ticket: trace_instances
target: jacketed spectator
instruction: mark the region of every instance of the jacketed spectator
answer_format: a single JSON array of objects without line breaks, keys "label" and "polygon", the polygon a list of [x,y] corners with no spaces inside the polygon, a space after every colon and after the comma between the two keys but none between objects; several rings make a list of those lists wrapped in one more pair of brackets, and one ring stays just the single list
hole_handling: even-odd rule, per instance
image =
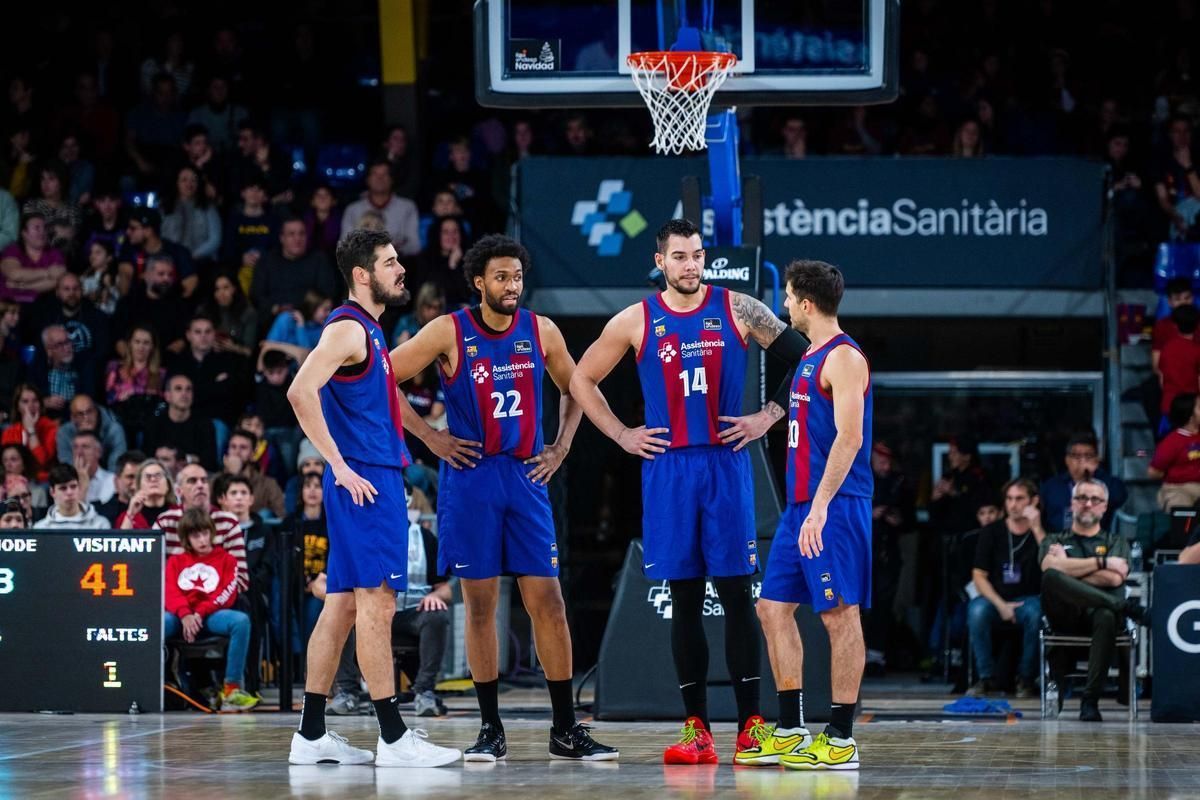
[{"label": "jacketed spectator", "polygon": [[248,300],[235,276],[227,271],[218,274],[214,280],[211,300],[201,306],[199,313],[213,319],[216,332],[214,347],[219,351],[232,353],[242,357],[251,356],[257,343],[258,313]]},{"label": "jacketed spectator", "polygon": [[96,309],[92,303],[83,296],[83,287],[80,278],[72,273],[68,272],[59,277],[54,295],[43,295],[35,305],[34,316],[35,326],[43,330],[52,325],[60,325],[64,327],[72,344],[73,362],[83,379],[78,391],[94,393],[98,387],[97,378],[103,365],[103,360],[110,351],[110,318]]},{"label": "jacketed spectator", "polygon": [[167,509],[160,514],[153,525],[154,529],[163,531],[165,552],[169,556],[182,552],[182,544],[178,532],[178,525],[183,514],[191,508],[209,512],[216,530],[213,543],[225,548],[237,561],[238,584],[239,590],[244,591],[249,587],[249,574],[246,562],[247,553],[244,538],[236,517],[217,508],[212,501],[212,488],[206,471],[200,464],[190,463],[182,466],[178,473],[175,488],[179,504]]},{"label": "jacketed spectator", "polygon": [[252,177],[262,181],[262,186],[266,194],[265,200],[273,205],[291,203],[293,199],[291,185],[292,169],[291,160],[279,149],[273,146],[264,130],[257,124],[251,121],[244,120],[238,125],[237,152],[232,171],[233,185],[237,187],[245,186],[248,179]]},{"label": "jacketed spectator", "polygon": [[414,255],[419,252],[419,212],[413,200],[396,196],[393,192],[393,185],[389,162],[377,159],[368,166],[366,174],[366,191],[362,198],[348,205],[342,217],[341,230],[343,236],[358,227],[363,216],[372,209],[383,216],[385,229],[391,237],[398,254],[402,256]]},{"label": "jacketed spectator", "polygon": [[77,393],[95,385],[94,365],[77,363],[72,342],[66,329],[63,325],[53,324],[43,329],[41,335],[43,351],[38,353],[32,366],[32,380],[44,394],[43,406],[49,416],[60,419],[67,415],[67,406]]},{"label": "jacketed spectator", "polygon": [[235,353],[218,351],[215,346],[216,332],[213,320],[203,316],[194,316],[189,324],[186,334],[188,347],[170,362],[173,375],[185,375],[191,379],[194,387],[194,411],[202,416],[219,418],[230,424],[248,400],[248,366],[245,359]]},{"label": "jacketed spectator", "polygon": [[1186,115],[1176,115],[1170,119],[1168,127],[1168,139],[1169,149],[1160,157],[1155,185],[1155,191],[1159,207],[1171,222],[1170,234],[1172,239],[1187,239],[1200,209],[1200,177],[1197,173],[1192,142],[1192,122]]},{"label": "jacketed spectator", "polygon": [[[57,151],[57,156],[67,173],[66,195],[65,199],[78,215],[80,207],[89,204],[95,183],[95,167],[90,160],[83,157],[80,135],[71,129],[60,135]],[[77,229],[77,233],[82,233],[82,229]]]},{"label": "jacketed spectator", "polygon": [[198,270],[215,260],[220,248],[222,233],[220,217],[203,189],[203,179],[201,173],[189,164],[177,169],[173,192],[169,192],[163,208],[162,233],[164,239],[177,242],[187,249]]},{"label": "jacketed spectator", "polygon": [[1179,335],[1179,330],[1171,315],[1175,308],[1186,305],[1194,305],[1194,297],[1190,277],[1176,277],[1169,280],[1166,284],[1164,293],[1169,311],[1165,316],[1159,318],[1153,326],[1151,343],[1152,367],[1155,375],[1161,376],[1159,365],[1162,350],[1166,343]]},{"label": "jacketed spectator", "polygon": [[949,468],[932,489],[930,509],[931,522],[940,530],[947,533],[958,534],[973,529],[976,523],[976,511],[990,493],[987,484],[987,477],[979,462],[978,442],[964,435],[950,439],[947,457]]},{"label": "jacketed spectator", "polygon": [[187,375],[174,375],[168,382],[164,394],[165,406],[147,422],[143,440],[143,448],[148,451],[156,451],[160,444],[174,445],[187,455],[197,457],[204,468],[215,469],[217,465],[216,452],[216,435],[211,418],[196,415],[193,411],[193,382]]},{"label": "jacketed spectator", "polygon": [[149,326],[139,325],[133,328],[124,343],[122,355],[109,363],[105,378],[105,396],[107,404],[129,432],[138,433],[144,430],[147,421],[153,413],[162,394],[166,373],[162,366],[160,353],[154,331]]},{"label": "jacketed spectator", "polygon": [[186,121],[185,115],[179,110],[177,100],[179,93],[174,77],[167,73],[160,73],[152,78],[150,91],[143,103],[133,109],[126,117],[125,152],[136,168],[141,179],[150,182],[161,181],[175,157],[179,143],[182,139]]},{"label": "jacketed spectator", "polygon": [[117,353],[123,355],[125,343],[135,326],[150,326],[163,350],[172,353],[181,352],[186,344],[184,337],[187,321],[190,317],[189,306],[178,284],[175,262],[169,255],[162,253],[150,257],[141,280],[136,283],[130,293],[122,296],[113,319],[113,331],[122,338],[117,345]]},{"label": "jacketed spectator", "polygon": [[15,420],[0,435],[0,444],[21,444],[28,448],[37,463],[37,480],[46,481],[49,467],[55,460],[58,423],[43,413],[42,392],[32,384],[19,384],[14,391],[10,419]]},{"label": "jacketed spectator", "polygon": [[48,495],[44,486],[38,479],[38,464],[29,448],[25,445],[8,443],[0,449],[0,462],[2,462],[5,482],[10,477],[25,479],[25,484],[17,483],[10,487],[6,482],[4,496],[11,498],[23,492],[27,495],[27,499],[32,507],[45,509],[48,505]]},{"label": "jacketed spectator", "polygon": [[116,267],[115,252],[110,241],[95,236],[87,244],[84,249],[87,265],[84,272],[80,277],[83,296],[100,312],[109,316],[114,314],[120,295],[116,287]]},{"label": "jacketed spectator", "polygon": [[1016,694],[1020,698],[1034,697],[1036,691],[1041,621],[1039,546],[1045,535],[1041,523],[1036,484],[1024,477],[1009,481],[1003,488],[1005,518],[982,528],[977,536],[971,580],[978,593],[968,604],[968,627],[978,680],[967,693],[973,696],[985,696],[1001,689],[995,682],[995,667],[992,656],[992,638],[995,627],[1002,623],[1018,625],[1022,633],[1022,644],[1017,676]]},{"label": "jacketed spectator", "polygon": [[1076,433],[1068,439],[1064,459],[1066,471],[1059,473],[1043,482],[1040,487],[1041,506],[1043,511],[1043,527],[1049,531],[1070,529],[1073,505],[1071,499],[1075,486],[1082,481],[1094,478],[1104,483],[1108,489],[1105,507],[1102,513],[1102,526],[1109,530],[1116,513],[1126,501],[1128,493],[1123,480],[1109,473],[1100,463],[1099,443],[1094,433],[1089,430]]},{"label": "jacketed spectator", "polygon": [[47,224],[43,214],[21,214],[20,229],[20,241],[11,243],[0,252],[0,299],[23,303],[32,302],[39,293],[52,290],[66,269],[64,256],[61,252],[49,246]]},{"label": "jacketed spectator", "polygon": [[433,282],[421,283],[417,292],[412,311],[400,317],[392,333],[393,345],[398,346],[413,336],[427,324],[446,312],[446,297],[439,285]]},{"label": "jacketed spectator", "polygon": [[126,240],[118,256],[118,287],[124,297],[129,291],[131,284],[138,278],[145,277],[155,256],[165,256],[174,267],[175,276],[185,297],[190,297],[199,281],[189,249],[176,242],[162,237],[162,217],[156,209],[137,207],[132,210],[125,231]]},{"label": "jacketed spectator", "polygon": [[275,217],[267,207],[267,186],[265,178],[255,172],[245,177],[239,188],[241,203],[231,214],[226,223],[223,260],[237,269],[238,280],[245,292],[249,294],[256,266],[264,254],[273,246],[277,228]]},{"label": "jacketed spectator", "polygon": [[85,429],[76,432],[72,440],[72,457],[71,461],[76,469],[82,495],[86,501],[98,506],[109,501],[116,494],[115,474],[100,466],[101,450],[100,440],[94,431]]},{"label": "jacketed spectator", "polygon": [[1173,430],[1159,442],[1147,471],[1149,478],[1164,482],[1158,493],[1158,504],[1161,509],[1168,512],[1174,507],[1191,507],[1200,502],[1200,425],[1200,393],[1186,393],[1175,396],[1169,415]]},{"label": "jacketed spectator", "polygon": [[253,494],[250,512],[256,514],[265,509],[269,510],[273,516],[280,519],[286,515],[283,491],[279,484],[272,478],[261,472],[254,456],[258,441],[254,434],[244,429],[236,429],[231,433],[223,461],[224,470],[227,475],[243,478],[247,480]]},{"label": "jacketed spectator", "polygon": [[227,170],[224,160],[217,154],[209,140],[208,130],[204,126],[189,124],[185,130],[182,148],[185,164],[196,171],[199,181],[198,195],[202,197],[211,205],[220,205],[223,201],[227,178]]},{"label": "jacketed spectator", "polygon": [[[164,639],[180,636],[189,643],[204,631],[229,637],[223,689],[220,698],[222,710],[245,711],[256,706],[260,699],[240,689],[247,667],[253,667],[247,660],[251,636],[251,623],[247,614],[232,607],[239,593],[238,560],[223,547],[214,543],[220,537],[212,518],[203,509],[191,509],[179,519],[178,533],[182,542],[181,551],[167,559],[165,585]],[[204,591],[208,585],[216,585],[212,591]]]},{"label": "jacketed spectator", "polygon": [[59,464],[51,468],[48,478],[52,503],[45,517],[33,525],[34,529],[107,529],[111,527],[109,521],[94,510],[91,504],[83,500],[78,473],[75,467]]},{"label": "jacketed spectator", "polygon": [[301,435],[292,405],[286,397],[291,383],[291,365],[287,355],[278,350],[266,350],[260,357],[260,370],[256,380],[254,407],[264,426],[265,437],[283,451],[294,453]]},{"label": "jacketed spectator", "polygon": [[427,283],[433,283],[440,289],[448,306],[455,309],[469,302],[474,297],[462,269],[463,254],[469,247],[460,217],[444,217],[434,221],[430,227],[428,245],[413,263],[413,278],[405,282],[413,286],[422,286]]},{"label": "jacketed spectator", "polygon": [[314,289],[327,297],[333,297],[338,289],[334,268],[325,254],[318,250],[309,250],[306,227],[302,218],[293,216],[284,220],[280,227],[279,241],[280,247],[265,254],[255,267],[250,296],[255,307],[271,318],[285,310],[299,308],[307,290]]},{"label": "jacketed spectator", "polygon": [[335,257],[337,244],[340,239],[342,215],[337,208],[337,199],[330,185],[326,183],[319,183],[313,190],[308,208],[304,215],[304,220],[308,242],[314,250],[322,252],[331,260]]},{"label": "jacketed spectator", "polygon": [[133,486],[133,491],[126,506],[115,520],[114,524],[116,528],[127,530],[133,529],[144,530],[154,525],[162,514],[179,503],[174,488],[174,479],[168,466],[155,457],[143,461],[137,466]]},{"label": "jacketed spectator", "polygon": [[73,455],[73,439],[79,431],[92,431],[97,437],[102,449],[102,461],[111,469],[115,469],[118,461],[127,449],[127,438],[123,427],[118,419],[106,408],[99,407],[90,395],[81,392],[74,397],[69,405],[69,419],[59,426],[56,441],[56,448],[58,460],[63,463],[72,463]]},{"label": "jacketed spectator", "polygon": [[221,154],[229,153],[238,139],[238,127],[248,116],[246,109],[230,102],[230,88],[228,79],[222,75],[213,75],[208,79],[204,103],[193,109],[189,114],[187,121],[189,125],[203,126],[207,132],[209,141],[214,149]]},{"label": "jacketed spectator", "polygon": [[114,528],[120,528],[123,516],[137,490],[137,478],[140,466],[146,459],[145,454],[140,451],[133,450],[124,452],[117,460],[114,472],[114,494],[108,501],[95,506],[98,513],[113,521]]},{"label": "jacketed spectator", "polygon": [[[1081,721],[1101,721],[1098,702],[1115,649],[1115,640],[1127,617],[1141,624],[1146,622],[1146,610],[1133,599],[1125,599],[1124,583],[1129,571],[1129,545],[1127,539],[1104,528],[1101,522],[1108,499],[1108,487],[1101,481],[1091,478],[1077,482],[1071,499],[1073,511],[1070,528],[1061,533],[1049,533],[1041,543],[1039,557],[1042,570],[1042,607],[1055,633],[1091,636],[1087,680],[1083,692],[1080,715]],[[1050,675],[1062,684],[1062,661],[1055,652]]]}]

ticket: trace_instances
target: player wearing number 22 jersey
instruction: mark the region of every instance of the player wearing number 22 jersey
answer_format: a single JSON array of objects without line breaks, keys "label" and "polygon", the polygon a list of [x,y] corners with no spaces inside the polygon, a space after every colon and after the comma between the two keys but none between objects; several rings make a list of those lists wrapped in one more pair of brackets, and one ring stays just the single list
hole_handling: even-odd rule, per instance
[{"label": "player wearing number 22 jersey", "polygon": [[[550,320],[519,307],[529,257],[524,247],[508,237],[494,235],[484,237],[463,256],[463,272],[480,298],[480,305],[435,319],[391,353],[397,380],[403,380],[437,361],[446,404],[449,435],[460,450],[441,465],[438,500],[439,572],[460,577],[467,611],[467,654],[483,720],[477,741],[463,753],[466,761],[493,762],[506,756],[507,744],[497,705],[497,635],[494,622],[501,575],[515,575],[532,623],[552,702],[553,718],[548,752],[554,758],[594,761],[617,759],[618,750],[597,743],[574,718],[571,643],[558,579],[559,553],[547,485],[565,456],[582,416],[567,390],[575,364],[558,329]],[[543,378],[547,373],[561,392],[557,440],[548,446],[542,438]],[[428,426],[416,419],[411,431],[443,456],[449,443],[437,441]]]}]

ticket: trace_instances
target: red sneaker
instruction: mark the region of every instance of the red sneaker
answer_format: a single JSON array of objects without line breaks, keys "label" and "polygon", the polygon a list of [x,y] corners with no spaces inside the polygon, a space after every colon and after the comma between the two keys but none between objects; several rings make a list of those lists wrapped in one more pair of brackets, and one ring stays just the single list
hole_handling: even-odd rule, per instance
[{"label": "red sneaker", "polygon": [[764,719],[758,715],[754,715],[747,719],[744,729],[738,735],[735,747],[734,763],[739,763],[738,758],[743,754],[751,751],[758,753],[761,749],[762,742],[766,740],[771,734],[772,728],[768,727]]},{"label": "red sneaker", "polygon": [[712,736],[699,718],[689,717],[681,729],[679,741],[664,750],[664,763],[689,765],[706,764],[715,764],[719,762]]}]

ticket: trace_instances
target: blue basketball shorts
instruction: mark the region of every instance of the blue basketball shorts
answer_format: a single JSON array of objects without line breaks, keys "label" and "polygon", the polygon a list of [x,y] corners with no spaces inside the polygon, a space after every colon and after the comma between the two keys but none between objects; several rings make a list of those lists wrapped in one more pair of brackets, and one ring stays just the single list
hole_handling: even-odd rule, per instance
[{"label": "blue basketball shorts", "polygon": [[752,574],[758,570],[752,468],[748,450],[735,452],[728,446],[695,446],[672,450],[642,464],[644,575],[655,580],[706,577],[728,577]]},{"label": "blue basketball shorts", "polygon": [[801,528],[810,511],[811,503],[789,503],[782,514],[772,543],[760,597],[775,601],[810,605],[816,613],[838,607],[839,601],[869,609],[871,598],[871,568],[872,498],[837,496],[831,501],[822,534],[823,551],[814,558],[806,558],[800,553],[798,540]]},{"label": "blue basketball shorts", "polygon": [[327,592],[351,591],[355,588],[375,588],[384,583],[397,592],[407,589],[408,534],[407,512],[402,468],[365,464],[346,458],[347,464],[359,475],[370,482],[378,492],[373,503],[367,500],[360,506],[355,505],[349,490],[336,485],[332,469],[326,468],[323,477],[324,502],[329,538],[329,549],[327,567]]},{"label": "blue basketball shorts", "polygon": [[457,470],[443,463],[440,472],[438,500],[439,573],[470,579],[483,579],[506,575],[552,577],[558,576],[558,553],[553,516],[546,487],[532,481],[527,475],[535,468],[508,454],[484,457],[475,467]]}]

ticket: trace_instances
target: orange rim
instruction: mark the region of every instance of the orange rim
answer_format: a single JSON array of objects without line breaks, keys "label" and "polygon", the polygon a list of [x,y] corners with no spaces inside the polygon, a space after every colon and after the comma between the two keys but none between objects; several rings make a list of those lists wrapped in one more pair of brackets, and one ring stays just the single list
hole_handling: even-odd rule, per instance
[{"label": "orange rim", "polygon": [[705,72],[729,67],[736,63],[737,57],[732,53],[705,51],[647,51],[629,54],[626,62],[633,68],[648,71],[668,71],[672,67],[677,69],[686,66],[694,59],[697,66],[702,68]]}]

